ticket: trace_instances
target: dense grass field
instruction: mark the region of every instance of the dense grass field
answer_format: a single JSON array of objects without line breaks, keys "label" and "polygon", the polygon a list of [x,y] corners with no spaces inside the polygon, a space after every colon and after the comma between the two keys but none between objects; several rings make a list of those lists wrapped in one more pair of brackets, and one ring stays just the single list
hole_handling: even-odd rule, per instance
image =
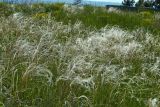
[{"label": "dense grass field", "polygon": [[0,3],[0,107],[159,107],[160,105],[160,13],[149,11],[130,12],[118,10],[113,8],[107,9],[99,7],[66,5],[62,4],[47,4],[17,5]]}]

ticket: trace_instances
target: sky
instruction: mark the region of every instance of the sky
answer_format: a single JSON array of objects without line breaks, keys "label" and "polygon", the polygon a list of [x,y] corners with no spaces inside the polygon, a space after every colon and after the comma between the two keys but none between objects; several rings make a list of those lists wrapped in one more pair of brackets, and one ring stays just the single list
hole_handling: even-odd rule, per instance
[{"label": "sky", "polygon": [[[116,2],[120,3],[124,0],[86,0],[89,1],[96,1],[109,2]],[[139,0],[134,0],[137,1]]]}]

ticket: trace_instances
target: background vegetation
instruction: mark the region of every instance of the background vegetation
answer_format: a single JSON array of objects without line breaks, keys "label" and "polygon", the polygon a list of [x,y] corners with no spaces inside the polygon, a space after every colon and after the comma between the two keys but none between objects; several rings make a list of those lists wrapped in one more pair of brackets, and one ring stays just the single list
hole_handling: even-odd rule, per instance
[{"label": "background vegetation", "polygon": [[[120,27],[128,30],[129,28],[130,30],[137,29],[138,27],[142,27],[156,33],[157,32],[159,31],[159,27],[157,27],[157,23],[159,23],[159,20],[155,19],[155,15],[159,14],[158,13],[153,11],[147,11],[139,10],[139,12],[128,12],[126,11],[124,12],[113,9],[109,9],[109,11],[108,12],[105,8],[88,6],[81,7],[81,9],[78,7],[69,6],[65,8],[63,5],[65,4],[45,4],[21,5],[11,5],[13,6],[7,4],[1,3],[0,6],[1,4],[0,8],[1,16],[9,16],[14,13],[20,12],[24,14],[23,15],[34,17],[37,15],[39,15],[36,17],[39,17],[43,15],[45,16],[46,15],[51,14],[51,17],[58,21],[60,21],[66,24],[70,23],[74,24],[77,20],[82,21],[82,23],[86,26],[90,26],[98,28],[98,29],[107,25],[107,24],[112,25],[117,25]],[[67,9],[68,7],[68,11]]]}]

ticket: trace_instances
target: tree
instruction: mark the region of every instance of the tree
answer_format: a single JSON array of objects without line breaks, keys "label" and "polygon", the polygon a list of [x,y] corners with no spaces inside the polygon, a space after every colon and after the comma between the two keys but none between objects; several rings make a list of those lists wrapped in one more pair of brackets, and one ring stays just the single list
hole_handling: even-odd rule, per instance
[{"label": "tree", "polygon": [[160,9],[160,0],[155,0],[155,5],[157,9]]},{"label": "tree", "polygon": [[160,4],[160,0],[155,0],[156,4]]},{"label": "tree", "polygon": [[74,3],[73,4],[77,5],[81,3],[83,1],[81,0],[74,0]]},{"label": "tree", "polygon": [[153,7],[154,5],[154,1],[152,0],[148,0],[144,2],[144,7]]},{"label": "tree", "polygon": [[133,6],[135,2],[134,0],[125,0],[121,3],[125,6]]},{"label": "tree", "polygon": [[136,4],[135,6],[138,7],[143,7],[144,5],[144,0],[139,0]]}]

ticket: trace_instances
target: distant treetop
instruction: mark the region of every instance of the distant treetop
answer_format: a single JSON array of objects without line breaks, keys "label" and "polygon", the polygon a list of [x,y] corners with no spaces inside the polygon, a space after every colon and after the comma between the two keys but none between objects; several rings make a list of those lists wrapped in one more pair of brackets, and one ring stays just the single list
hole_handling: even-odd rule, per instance
[{"label": "distant treetop", "polygon": [[122,4],[125,6],[133,6],[135,2],[134,0],[123,0]]},{"label": "distant treetop", "polygon": [[83,1],[81,0],[74,0],[74,4],[77,5],[81,3]]}]

